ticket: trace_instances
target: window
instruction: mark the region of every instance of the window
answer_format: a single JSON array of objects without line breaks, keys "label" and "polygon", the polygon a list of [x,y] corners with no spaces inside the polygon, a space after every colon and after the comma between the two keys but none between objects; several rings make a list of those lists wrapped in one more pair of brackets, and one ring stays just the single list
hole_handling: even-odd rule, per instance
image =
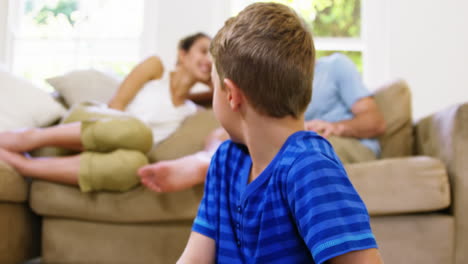
[{"label": "window", "polygon": [[138,62],[140,49],[140,42],[143,20],[143,8],[144,0],[123,0],[119,1],[107,0],[24,0],[9,2],[17,7],[10,10],[18,10],[16,14],[12,14],[14,23],[12,41],[13,53],[11,64],[13,72],[20,74],[47,89],[44,79],[73,70],[93,67],[114,72],[122,76],[129,72],[134,65]]},{"label": "window", "polygon": [[[289,6],[296,10],[306,21],[310,26],[313,33],[317,54],[317,58],[331,54],[335,52],[341,52],[348,56],[357,66],[360,71],[363,72],[363,57],[364,47],[361,35],[361,0],[274,0],[274,2],[278,2]],[[232,10],[235,13],[239,12],[245,6],[256,1],[252,0],[238,0],[233,2]]]}]

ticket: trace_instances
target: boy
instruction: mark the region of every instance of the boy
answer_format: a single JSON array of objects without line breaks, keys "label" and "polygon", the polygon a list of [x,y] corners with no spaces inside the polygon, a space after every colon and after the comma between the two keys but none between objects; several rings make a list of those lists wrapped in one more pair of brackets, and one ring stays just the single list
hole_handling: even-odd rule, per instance
[{"label": "boy", "polygon": [[283,5],[271,3],[257,3],[249,6],[236,17],[228,20],[212,42],[210,51],[214,60],[212,75],[214,86],[213,107],[217,118],[228,133],[231,139],[222,144],[212,159],[205,186],[205,194],[200,206],[187,246],[178,263],[352,263],[382,263],[369,223],[369,216],[362,201],[352,186],[339,160],[328,142],[315,133],[304,131],[304,111],[311,97],[311,92],[315,52],[310,32],[294,11]]}]

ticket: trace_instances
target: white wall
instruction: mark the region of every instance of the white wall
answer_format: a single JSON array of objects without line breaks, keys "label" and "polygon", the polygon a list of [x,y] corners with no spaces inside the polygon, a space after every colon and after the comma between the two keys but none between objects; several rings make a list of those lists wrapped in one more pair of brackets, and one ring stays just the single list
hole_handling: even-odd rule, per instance
[{"label": "white wall", "polygon": [[[183,0],[174,0],[170,1],[162,0],[146,0],[145,15],[144,19],[146,24],[141,51],[142,59],[151,55],[156,55],[160,57],[165,67],[166,71],[173,69],[175,65],[177,57],[177,47],[179,40],[188,35],[198,32],[203,32],[213,37],[218,30],[223,24],[230,13],[230,1],[226,0],[222,1],[218,0],[199,0],[195,1]],[[202,91],[207,89],[204,85],[198,84],[193,91]]]},{"label": "white wall", "polygon": [[155,54],[161,57],[164,64],[169,68],[174,66],[176,61],[177,44],[180,39],[188,35],[201,31],[213,37],[216,32],[220,28],[230,12],[229,7],[229,1],[209,0],[199,0],[195,1],[181,0],[174,0],[170,1],[160,0],[146,0],[147,6],[145,13],[145,20],[152,25],[145,31],[145,43],[142,47],[142,55],[145,56]]},{"label": "white wall", "polygon": [[9,0],[0,0],[0,64],[6,64],[7,57],[6,54],[7,47],[6,46],[7,40],[6,42],[7,21],[8,1]]},{"label": "white wall", "polygon": [[468,1],[462,0],[388,0],[389,30],[389,78],[400,77],[406,79],[411,87],[413,95],[413,112],[416,119],[456,103],[461,102],[468,102]]}]

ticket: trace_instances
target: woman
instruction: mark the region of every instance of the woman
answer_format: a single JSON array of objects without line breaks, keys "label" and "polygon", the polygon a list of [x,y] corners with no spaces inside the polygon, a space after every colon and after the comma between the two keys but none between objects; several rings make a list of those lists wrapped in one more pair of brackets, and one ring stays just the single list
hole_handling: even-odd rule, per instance
[{"label": "woman", "polygon": [[[183,120],[188,116],[195,113],[196,107],[192,101],[201,102],[211,99],[212,92],[194,95],[189,92],[198,81],[211,87],[211,61],[208,53],[210,38],[201,32],[182,39],[179,44],[177,65],[174,70],[164,75],[164,68],[158,57],[150,57],[135,67],[122,83],[114,97],[110,100],[108,107],[119,111],[110,111],[99,106],[78,106],[79,111],[92,111],[86,115],[93,117],[94,109],[99,117],[42,129],[37,128],[18,131],[0,133],[0,159],[14,167],[20,174],[34,178],[80,186],[82,191],[110,190],[115,191],[125,191],[136,185],[139,181],[136,170],[148,163],[145,154],[156,144],[174,132]],[[39,158],[28,158],[20,154],[43,146],[53,146],[82,151],[79,155],[61,157]],[[165,89],[169,90],[168,94],[161,91]],[[100,115],[101,110],[106,113]]]}]

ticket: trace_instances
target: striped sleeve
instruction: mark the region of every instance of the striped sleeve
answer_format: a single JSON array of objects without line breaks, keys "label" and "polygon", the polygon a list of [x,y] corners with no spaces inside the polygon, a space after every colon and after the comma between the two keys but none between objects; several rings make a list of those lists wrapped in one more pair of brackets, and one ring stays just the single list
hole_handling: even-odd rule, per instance
[{"label": "striped sleeve", "polygon": [[216,231],[215,227],[217,226],[216,219],[216,215],[218,215],[219,209],[217,199],[218,192],[216,192],[217,187],[216,186],[218,181],[216,177],[216,170],[217,166],[215,161],[217,160],[218,153],[214,155],[214,156],[210,164],[205,183],[204,191],[204,195],[199,206],[198,212],[192,227],[192,231],[196,232],[216,240]]},{"label": "striped sleeve", "polygon": [[317,264],[321,264],[332,258],[353,251],[378,247],[370,227],[369,216],[366,207],[349,180],[343,167],[338,163],[319,154],[300,157],[289,172],[287,183],[287,198],[296,222],[299,231]]}]

